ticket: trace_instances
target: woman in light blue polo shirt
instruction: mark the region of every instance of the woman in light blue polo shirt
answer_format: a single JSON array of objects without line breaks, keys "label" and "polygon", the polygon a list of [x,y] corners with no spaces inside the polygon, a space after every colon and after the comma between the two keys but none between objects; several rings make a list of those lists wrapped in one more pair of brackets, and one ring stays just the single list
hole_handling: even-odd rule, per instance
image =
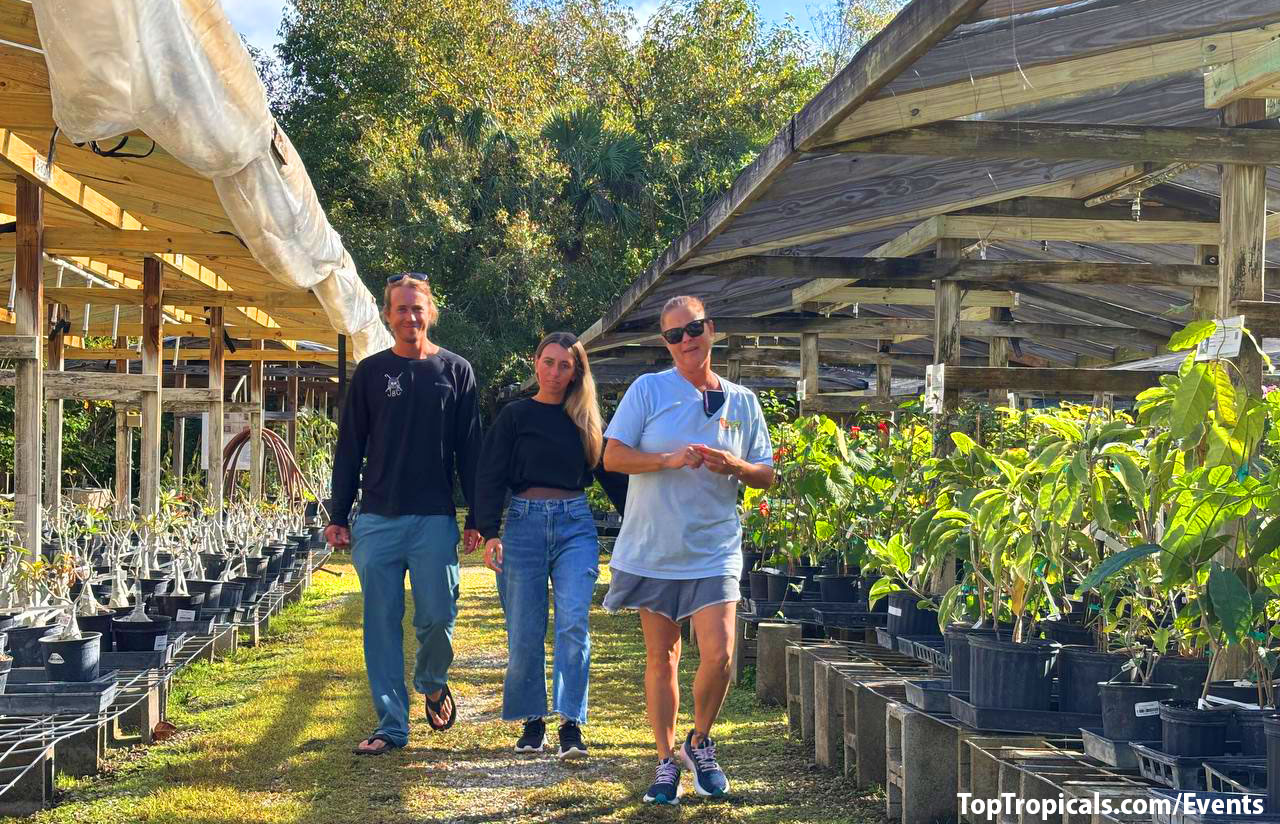
[{"label": "woman in light blue polo shirt", "polygon": [[[647,709],[659,757],[656,779],[643,798],[647,802],[678,804],[680,761],[691,770],[698,795],[723,796],[729,784],[718,763],[710,731],[728,691],[741,567],[741,526],[737,510],[741,485],[767,489],[773,483],[772,448],[762,409],[754,393],[715,374],[710,367],[714,325],[699,298],[686,296],[669,299],[661,314],[662,334],[675,368],[641,377],[630,386],[608,428],[604,460],[607,470],[631,474],[624,521],[611,559],[612,581],[604,603],[606,610],[639,609],[647,650],[645,682]],[[690,617],[701,657],[694,683],[694,725],[677,752],[674,738],[679,699],[680,622]]]}]

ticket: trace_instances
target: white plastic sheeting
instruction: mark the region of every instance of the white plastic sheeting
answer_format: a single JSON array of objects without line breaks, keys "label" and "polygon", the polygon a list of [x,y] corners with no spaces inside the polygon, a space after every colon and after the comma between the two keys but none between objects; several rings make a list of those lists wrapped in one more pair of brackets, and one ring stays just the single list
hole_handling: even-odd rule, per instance
[{"label": "white plastic sheeting", "polygon": [[391,345],[390,335],[383,327],[372,295],[360,280],[352,260],[325,215],[301,160],[270,114],[264,90],[248,54],[217,0],[32,0],[48,66],[55,123],[74,142],[101,141],[139,129],[179,161],[213,181],[227,215],[252,254],[276,280],[294,289],[313,289],[335,329],[352,337],[352,353],[357,360]]}]

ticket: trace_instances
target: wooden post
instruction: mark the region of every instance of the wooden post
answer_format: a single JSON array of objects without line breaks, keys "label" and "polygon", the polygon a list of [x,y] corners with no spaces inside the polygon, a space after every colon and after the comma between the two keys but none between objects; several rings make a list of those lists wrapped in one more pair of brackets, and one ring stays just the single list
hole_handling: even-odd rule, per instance
[{"label": "wooden post", "polygon": [[[892,391],[892,377],[893,369],[892,364],[886,360],[882,360],[877,363],[876,372],[876,396],[878,400],[887,401],[891,399]],[[891,353],[892,339],[880,339],[878,343],[878,352],[882,355],[887,355]]]},{"label": "wooden post", "polygon": [[[260,501],[263,494],[263,410],[265,409],[264,382],[265,362],[257,359],[251,364],[249,385],[250,393],[250,402],[256,407],[250,413],[250,500]],[[265,340],[254,341],[254,349],[265,350]]]},{"label": "wooden post", "polygon": [[[1233,164],[1219,167],[1221,184],[1218,316],[1226,318],[1235,314],[1234,303],[1239,300],[1264,300],[1264,282],[1266,219],[1265,166]],[[1236,362],[1240,373],[1231,372],[1238,389],[1260,397],[1262,389],[1262,356],[1246,337]],[[1228,104],[1222,111],[1223,126],[1232,127],[1264,119],[1266,115],[1266,101],[1261,99],[1244,99]],[[1219,651],[1211,676],[1215,679],[1237,678],[1245,675],[1249,662],[1242,647],[1234,645]],[[1239,567],[1245,565],[1233,546],[1220,550],[1215,558],[1226,567]],[[1241,529],[1244,525],[1238,522],[1227,528]]]},{"label": "wooden post", "polygon": [[299,411],[300,389],[300,378],[296,371],[299,367],[299,362],[292,362],[292,366],[295,371],[288,379],[288,389],[286,406],[291,415],[288,421],[287,436],[289,450],[296,455],[297,427],[297,416]]},{"label": "wooden post", "polygon": [[[1215,287],[1193,287],[1193,299],[1192,310],[1193,318],[1197,320],[1206,320],[1216,318],[1218,313],[1219,289]],[[1215,245],[1199,245],[1194,248],[1194,264],[1219,266],[1219,247]]]},{"label": "wooden post", "polygon": [[141,402],[141,422],[142,426],[139,483],[139,509],[144,516],[156,513],[159,507],[161,464],[161,400],[159,388],[161,369],[161,311],[162,289],[161,285],[162,265],[158,259],[149,257],[144,259],[143,274],[144,301],[143,306],[142,375],[156,375],[157,391],[143,392]]},{"label": "wooden post", "polygon": [[[19,521],[18,534],[23,546],[35,554],[40,553],[42,540],[41,479],[43,389],[43,363],[37,358],[16,361],[14,430],[15,446],[15,518]],[[16,242],[15,330],[17,335],[42,336],[45,331],[45,310],[43,296],[43,189],[24,177],[18,177],[16,183]]]},{"label": "wooden post", "polygon": [[[934,363],[957,365],[960,361],[960,328],[961,288],[957,281],[935,281],[934,290]],[[944,385],[943,410],[934,420],[934,452],[940,455],[949,453],[951,448],[949,433],[959,401],[959,391]],[[937,242],[936,253],[937,259],[957,259],[962,257],[967,240],[944,238]]]},{"label": "wooden post", "polygon": [[[179,414],[174,414],[171,453],[171,466],[173,475],[178,488],[182,488],[184,482],[185,462],[185,419]],[[174,375],[174,384],[176,388],[185,388],[187,384],[187,376],[181,372]]]},{"label": "wooden post", "polygon": [[[62,444],[63,422],[63,399],[47,400],[45,412],[45,449],[44,478],[45,482],[44,497],[51,515],[56,518],[60,511],[62,484]],[[65,336],[60,332],[49,342],[47,369],[53,371],[64,371]],[[69,316],[67,306],[60,304],[49,304],[50,314],[55,324]]]},{"label": "wooden post", "polygon": [[224,414],[224,366],[225,360],[224,307],[210,307],[209,311],[209,353],[208,382],[210,397],[207,427],[207,484],[210,503],[221,516],[224,504],[222,448],[223,444]]},{"label": "wooden post", "polygon": [[[800,364],[801,378],[805,384],[805,394],[807,399],[819,394],[819,335],[815,333],[802,333],[801,338]],[[800,405],[801,413],[805,413],[808,400]]]},{"label": "wooden post", "polygon": [[741,377],[741,361],[737,356],[740,352],[743,340],[742,336],[729,336],[727,346],[727,358],[725,374],[726,379],[732,382],[738,382]]},{"label": "wooden post", "polygon": [[[1009,338],[998,337],[990,339],[988,353],[988,365],[994,367],[1008,367],[1011,344]],[[990,389],[988,402],[994,406],[1008,406],[1008,392],[1003,389]],[[991,322],[1004,322],[1003,310],[996,308],[989,309]]]},{"label": "wooden post", "polygon": [[[116,426],[115,459],[115,488],[116,517],[127,518],[132,501],[132,430],[128,423],[127,413],[118,407],[115,411]],[[129,370],[129,359],[118,359],[116,363],[116,373],[127,374]],[[128,337],[116,337],[115,348],[124,349],[128,347]]]}]

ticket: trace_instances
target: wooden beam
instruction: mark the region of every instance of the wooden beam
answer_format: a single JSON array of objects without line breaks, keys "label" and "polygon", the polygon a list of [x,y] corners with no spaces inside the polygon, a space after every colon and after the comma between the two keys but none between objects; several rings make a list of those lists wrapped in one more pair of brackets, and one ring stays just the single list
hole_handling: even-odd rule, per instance
[{"label": "wooden beam", "polygon": [[948,215],[942,219],[941,237],[962,238],[971,237],[991,242],[1004,241],[1060,241],[1094,243],[1173,244],[1203,244],[1217,241],[1220,231],[1218,224],[1199,222],[1089,220],[1040,218],[1019,218],[971,215]]},{"label": "wooden beam", "polygon": [[[934,246],[941,236],[942,225],[941,218],[934,217],[921,222],[909,230],[874,250],[870,257],[888,259],[905,258]],[[820,277],[792,291],[792,306],[799,306],[835,288],[840,288],[851,285],[851,279],[841,278]]]},{"label": "wooden beam", "polygon": [[914,396],[906,396],[888,400],[870,395],[819,394],[806,401],[811,414],[850,414],[862,412],[893,412],[899,410],[903,404],[915,400]]},{"label": "wooden beam", "polygon": [[[833,337],[861,339],[878,339],[903,335],[931,336],[934,332],[934,320],[927,318],[901,318],[781,317],[777,316],[755,317],[722,317],[716,318],[717,331],[734,334],[761,335],[792,335],[811,332]],[[1041,338],[1067,340],[1086,340],[1109,345],[1130,346],[1136,337],[1134,330],[1115,326],[1101,326],[1085,324],[970,321],[960,320],[960,334],[965,337],[985,338],[996,337]]]},{"label": "wooden beam", "polygon": [[1255,163],[1270,163],[1280,156],[1280,132],[1262,130],[1161,126],[1070,124],[1013,121],[945,121],[823,147],[821,151],[926,156],[990,158],[1025,158],[1052,161],[1075,160],[1111,160],[1131,162]]},{"label": "wooden beam", "polygon": [[1219,31],[1209,34],[1035,66],[1021,66],[1017,69],[880,98],[866,103],[827,134],[822,141],[802,148],[808,149],[946,120],[960,119],[989,110],[1005,110],[1128,83],[1201,69],[1213,63],[1215,55],[1232,55],[1268,44],[1280,31],[1280,24],[1272,24],[1236,31]]},{"label": "wooden beam", "polygon": [[[336,362],[337,352],[271,349],[267,350],[239,349],[234,353],[224,354],[224,361],[241,362],[266,361],[320,363]],[[141,360],[141,355],[135,350],[126,348],[96,349],[70,348],[66,349],[66,358],[70,360]],[[169,346],[163,350],[166,357],[171,357],[176,350],[183,361],[207,360],[210,356],[210,350],[184,346],[177,350]],[[167,333],[172,327],[165,327]]]},{"label": "wooden beam", "polygon": [[16,335],[2,335],[0,339],[0,359],[11,360],[40,360],[42,356],[43,341],[41,337],[37,335],[20,336]]},{"label": "wooden beam", "polygon": [[123,400],[134,401],[142,394],[156,394],[159,390],[159,375],[150,374],[126,374],[46,371],[43,376],[45,399],[54,399],[109,401]]},{"label": "wooden beam", "polygon": [[[801,334],[800,362],[801,380],[805,381],[805,390],[806,398],[811,393],[816,395],[820,393],[819,376],[819,335],[815,333],[805,333]],[[803,401],[801,405],[801,414],[808,414],[808,408]]]},{"label": "wooden beam", "polygon": [[210,404],[205,432],[207,456],[207,469],[206,482],[211,503],[221,516],[224,505],[224,493],[222,452],[225,409],[224,368],[225,364],[224,321],[224,307],[214,307],[208,309],[209,355],[208,388]]},{"label": "wooden beam", "polygon": [[[921,288],[877,287],[839,287],[821,295],[823,301],[888,305],[934,306],[934,290]],[[967,308],[976,307],[988,308],[995,307],[1013,308],[1019,304],[1015,293],[1004,291],[980,290],[966,293],[962,296],[960,305]]]},{"label": "wooden beam", "polygon": [[36,49],[42,48],[36,26],[34,12],[30,3],[5,0],[0,6],[0,39],[6,40]]},{"label": "wooden beam", "polygon": [[[319,301],[311,292],[261,291],[241,291],[219,292],[208,290],[166,289],[164,295],[165,305],[198,308],[209,306],[235,307],[240,306],[253,306],[265,309],[321,309]],[[77,287],[56,287],[46,289],[48,299],[75,307],[85,305],[143,305],[143,292],[139,289],[112,289]]]},{"label": "wooden beam", "polygon": [[[992,368],[1008,368],[1011,351],[1011,340],[1003,337],[994,337],[989,340],[988,351],[988,366]],[[991,389],[988,396],[988,401],[991,405],[999,407],[1007,404],[1007,393],[1000,389]],[[994,322],[1003,322],[1006,314],[998,308],[992,308],[989,314],[989,321]]]},{"label": "wooden beam", "polygon": [[[1231,306],[1240,301],[1264,301],[1264,275],[1267,214],[1266,167],[1232,165],[1221,169],[1220,262],[1219,303],[1222,317],[1226,317]],[[1262,366],[1261,355],[1247,339],[1242,343],[1237,365],[1240,372],[1231,371],[1236,382],[1251,394],[1260,395],[1262,390]],[[1263,100],[1243,99],[1228,104],[1221,112],[1224,125],[1231,126],[1261,120],[1265,115],[1266,107]]]},{"label": "wooden beam", "polygon": [[[960,356],[961,289],[959,282],[943,280],[937,283],[934,293],[934,364],[955,364]],[[950,419],[959,406],[959,395],[944,388],[942,413],[938,416],[941,428],[934,442],[939,449],[938,454],[947,454],[950,450],[949,438],[942,437],[943,431],[950,431]],[[967,240],[948,238],[937,241],[936,257],[941,260],[963,259]],[[989,316],[988,312],[982,312],[983,317]]]},{"label": "wooden beam", "polygon": [[[176,232],[127,230],[80,227],[50,227],[47,231],[46,250],[52,254],[104,257],[148,255],[195,255],[214,258],[223,257],[252,258],[250,251],[233,235],[198,232]],[[0,235],[0,251],[12,243],[6,243],[6,235]]]},{"label": "wooden beam", "polygon": [[[42,504],[41,473],[43,413],[43,364],[38,360],[17,360],[15,372],[14,441],[15,509],[20,545],[37,553],[42,544]],[[16,333],[21,336],[39,336],[45,332],[45,309],[43,293],[43,266],[44,194],[42,189],[24,177],[17,180],[15,291],[14,309]]]},{"label": "wooden beam", "polygon": [[[1221,108],[1236,100],[1251,98],[1275,98],[1280,87],[1280,41],[1273,40],[1204,74],[1205,106],[1211,109]],[[1271,158],[1263,158],[1252,161],[1258,165],[1267,165],[1274,162],[1274,153]],[[1228,162],[1222,160],[1205,162]]]},{"label": "wooden beam", "polygon": [[[332,342],[337,333],[332,328],[293,326],[272,328],[245,326],[227,327],[227,331],[235,340],[268,340],[291,341],[304,340],[325,343]],[[164,335],[203,338],[209,335],[209,327],[202,323],[165,323],[163,330]],[[138,337],[143,333],[143,325],[139,323],[122,323],[115,328],[121,336]],[[110,335],[113,330],[112,323],[91,323],[88,334],[92,336]],[[291,360],[293,353],[280,357],[280,360]],[[0,323],[0,331],[7,327]]]},{"label": "wooden beam", "polygon": [[944,383],[948,389],[965,390],[1012,390],[1091,394],[1098,392],[1128,396],[1132,396],[1159,384],[1159,377],[1168,372],[1086,368],[1048,369],[1009,367],[971,367],[946,366]]},{"label": "wooden beam", "polygon": [[1081,312],[1103,319],[1125,325],[1155,336],[1161,343],[1183,328],[1183,324],[1168,318],[1142,312],[1089,295],[1081,295],[1043,284],[1026,284],[1015,287],[1021,294],[1050,303],[1067,310]]}]

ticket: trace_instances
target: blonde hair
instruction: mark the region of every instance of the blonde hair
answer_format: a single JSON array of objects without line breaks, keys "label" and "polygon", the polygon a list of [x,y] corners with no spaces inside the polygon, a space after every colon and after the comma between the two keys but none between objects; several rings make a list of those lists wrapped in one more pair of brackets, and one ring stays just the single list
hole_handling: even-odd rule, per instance
[{"label": "blonde hair", "polygon": [[383,317],[389,321],[389,317],[392,306],[391,297],[393,290],[408,287],[426,296],[427,306],[427,327],[429,328],[435,325],[439,316],[439,311],[428,280],[424,277],[420,278],[408,276],[412,273],[403,273],[403,276],[393,282],[389,281],[384,285],[383,302]]},{"label": "blonde hair", "polygon": [[697,313],[701,313],[705,318],[706,312],[705,305],[701,299],[695,296],[690,295],[674,296],[666,301],[660,313],[660,321],[670,312],[679,308],[687,308],[690,312]]},{"label": "blonde hair", "polygon": [[566,413],[578,428],[586,460],[592,468],[599,464],[603,450],[603,428],[596,387],[585,348],[571,332],[554,332],[543,338],[535,352],[535,364],[548,345],[555,344],[564,348],[572,354],[575,366],[574,376],[565,394],[563,405]]}]

